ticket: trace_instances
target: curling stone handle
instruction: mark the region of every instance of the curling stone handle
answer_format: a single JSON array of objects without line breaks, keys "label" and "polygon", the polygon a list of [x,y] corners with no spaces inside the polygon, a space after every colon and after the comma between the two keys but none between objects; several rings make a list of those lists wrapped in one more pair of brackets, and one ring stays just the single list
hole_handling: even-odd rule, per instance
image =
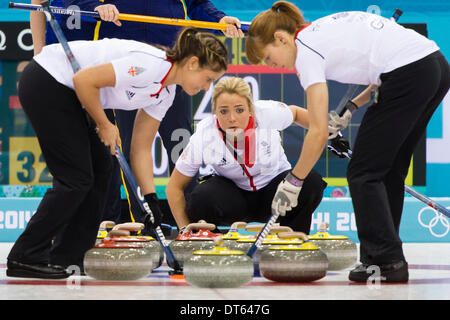
[{"label": "curling stone handle", "polygon": [[111,230],[107,235],[108,238],[115,237],[130,236],[130,231],[126,230],[119,230],[115,229],[117,230]]},{"label": "curling stone handle", "polygon": [[100,228],[107,229],[111,229],[116,225],[114,221],[102,221],[100,224]]},{"label": "curling stone handle", "polygon": [[230,226],[230,230],[237,229],[242,229],[246,228],[247,224],[246,222],[235,222]]},{"label": "curling stone handle", "polygon": [[258,232],[262,230],[264,226],[264,224],[253,224],[251,225],[247,225],[245,228],[246,231],[253,232]]},{"label": "curling stone handle", "polygon": [[134,223],[130,222],[128,223],[124,223],[114,226],[113,230],[120,230],[135,231],[139,231],[143,229],[144,228],[144,224],[142,223]]},{"label": "curling stone handle", "polygon": [[[260,232],[265,226],[265,224],[251,224],[253,225],[248,225],[245,227],[246,231],[253,232]],[[271,229],[279,226],[279,223],[274,223],[274,224]]]},{"label": "curling stone handle", "polygon": [[310,240],[309,239],[308,237],[305,233],[301,232],[280,232],[278,235],[278,237],[282,239],[295,238],[299,238],[305,242]]},{"label": "curling stone handle", "polygon": [[320,232],[326,232],[329,228],[329,224],[328,222],[324,222],[320,224],[318,230]]},{"label": "curling stone handle", "polygon": [[207,223],[192,223],[188,225],[187,224],[185,231],[186,232],[190,232],[193,230],[213,230],[217,227],[213,224]]},{"label": "curling stone handle", "polygon": [[274,233],[278,234],[282,232],[293,232],[293,229],[287,226],[274,226],[274,227],[270,229],[269,233]]},{"label": "curling stone handle", "polygon": [[214,237],[213,240],[216,245],[222,247],[224,244],[223,236],[216,236],[218,237]]}]

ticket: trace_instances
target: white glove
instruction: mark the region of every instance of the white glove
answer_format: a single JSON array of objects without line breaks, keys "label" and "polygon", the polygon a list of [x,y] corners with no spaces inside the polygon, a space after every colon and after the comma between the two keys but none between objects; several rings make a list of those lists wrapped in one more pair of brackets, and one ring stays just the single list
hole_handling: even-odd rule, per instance
[{"label": "white glove", "polygon": [[272,210],[278,210],[281,216],[285,216],[286,212],[291,210],[298,205],[298,200],[299,194],[302,188],[303,180],[297,178],[290,172],[285,178],[278,186],[277,190],[274,196],[272,203]]},{"label": "white glove", "polygon": [[353,102],[349,100],[345,106],[342,115],[338,115],[334,110],[329,113],[329,121],[328,123],[329,135],[328,139],[330,140],[335,138],[339,132],[348,127],[349,124],[352,117],[353,112],[357,110],[357,106]]}]

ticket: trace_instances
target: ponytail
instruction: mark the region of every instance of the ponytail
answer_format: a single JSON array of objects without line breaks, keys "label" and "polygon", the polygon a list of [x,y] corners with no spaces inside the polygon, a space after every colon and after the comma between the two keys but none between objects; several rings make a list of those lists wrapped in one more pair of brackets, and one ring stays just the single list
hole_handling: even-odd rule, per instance
[{"label": "ponytail", "polygon": [[207,68],[217,72],[227,70],[228,62],[228,54],[226,46],[214,35],[212,33],[199,31],[195,28],[189,27],[181,30],[177,38],[175,45],[170,49],[166,49],[167,58],[176,63],[183,64],[186,59],[192,56],[196,56],[199,60],[199,66],[202,68]]},{"label": "ponytail", "polygon": [[262,49],[267,45],[274,41],[274,33],[279,30],[283,30],[294,36],[297,30],[302,28],[306,24],[302,12],[292,3],[285,1],[277,1],[272,6],[272,8],[258,14],[253,20],[250,26],[246,43],[246,55],[249,62],[253,64],[259,64],[262,60]]}]

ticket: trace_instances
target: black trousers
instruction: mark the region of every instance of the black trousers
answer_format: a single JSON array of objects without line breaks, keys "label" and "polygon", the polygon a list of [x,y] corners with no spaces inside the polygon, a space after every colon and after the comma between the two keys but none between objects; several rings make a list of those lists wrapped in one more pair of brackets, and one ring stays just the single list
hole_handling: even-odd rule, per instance
[{"label": "black trousers", "polygon": [[[182,151],[189,141],[189,139],[183,139],[172,135],[175,129],[182,129],[189,134],[189,138],[192,133],[191,125],[192,121],[192,116],[191,97],[181,89],[178,85],[173,104],[168,110],[165,116],[162,120],[158,131],[164,146],[167,152],[169,163],[169,172],[173,172],[174,167],[179,155],[175,151],[179,150]],[[114,160],[110,190],[102,220],[111,220],[117,223],[124,219],[131,222],[131,216],[126,216],[121,218],[121,205],[120,188],[123,183],[119,164]],[[112,122],[116,122],[121,138],[123,154],[130,164],[130,151],[133,127],[137,111],[112,110],[108,110],[108,116]],[[142,221],[141,212],[138,201],[133,194],[129,186],[127,180],[125,182],[128,192],[128,199],[131,213],[135,221]],[[186,190],[187,198],[192,188],[197,184],[194,178]]]},{"label": "black trousers", "polygon": [[404,183],[413,152],[421,136],[425,134],[427,125],[434,112],[448,91],[450,83],[450,69],[445,57],[438,51],[425,58],[382,75],[378,103],[371,106],[367,111],[361,123],[354,145],[353,155],[348,168],[347,175],[354,208],[360,246],[361,262],[371,264],[382,264],[404,259],[399,231],[404,199]]},{"label": "black trousers", "polygon": [[[224,225],[230,225],[234,222],[240,221],[249,222],[265,222],[271,214],[271,204],[279,184],[290,171],[285,171],[274,178],[267,186],[256,191],[247,191],[240,188],[232,181],[226,178],[219,176],[214,176],[205,181],[194,188],[186,207],[186,212],[191,222],[196,222],[202,219],[217,226]],[[309,235],[312,215],[322,199],[323,195],[323,191],[327,185],[320,175],[317,171],[312,170],[305,180],[298,199],[298,206],[287,212],[284,217],[280,217],[278,221],[281,225],[290,227],[295,231],[301,231]]]},{"label": "black trousers", "polygon": [[27,226],[10,251],[8,259],[26,263],[51,263],[65,266],[72,265],[81,266],[85,252],[94,245],[97,234],[109,182],[111,163],[111,157],[109,151],[95,133],[95,125],[87,120],[86,114],[79,102],[74,91],[58,82],[32,59],[23,72],[18,87],[19,99],[28,118],[33,127],[49,170],[53,177],[53,187],[47,191]]}]

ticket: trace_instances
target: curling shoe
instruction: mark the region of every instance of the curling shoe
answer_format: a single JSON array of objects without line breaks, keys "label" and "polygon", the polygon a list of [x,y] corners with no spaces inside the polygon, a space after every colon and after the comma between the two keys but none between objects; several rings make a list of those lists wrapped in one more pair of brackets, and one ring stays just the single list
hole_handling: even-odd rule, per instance
[{"label": "curling shoe", "polygon": [[9,277],[34,278],[49,279],[63,279],[69,277],[70,275],[65,269],[61,267],[43,263],[33,264],[22,263],[15,261],[8,260],[7,265],[6,275]]},{"label": "curling shoe", "polygon": [[[357,282],[366,282],[372,280],[380,280],[380,282],[389,283],[401,283],[408,282],[409,278],[408,266],[407,262],[401,260],[391,263],[387,264],[375,265],[364,264],[360,265],[354,269],[349,273],[349,280]],[[379,269],[379,274],[377,274],[377,266]]]}]

